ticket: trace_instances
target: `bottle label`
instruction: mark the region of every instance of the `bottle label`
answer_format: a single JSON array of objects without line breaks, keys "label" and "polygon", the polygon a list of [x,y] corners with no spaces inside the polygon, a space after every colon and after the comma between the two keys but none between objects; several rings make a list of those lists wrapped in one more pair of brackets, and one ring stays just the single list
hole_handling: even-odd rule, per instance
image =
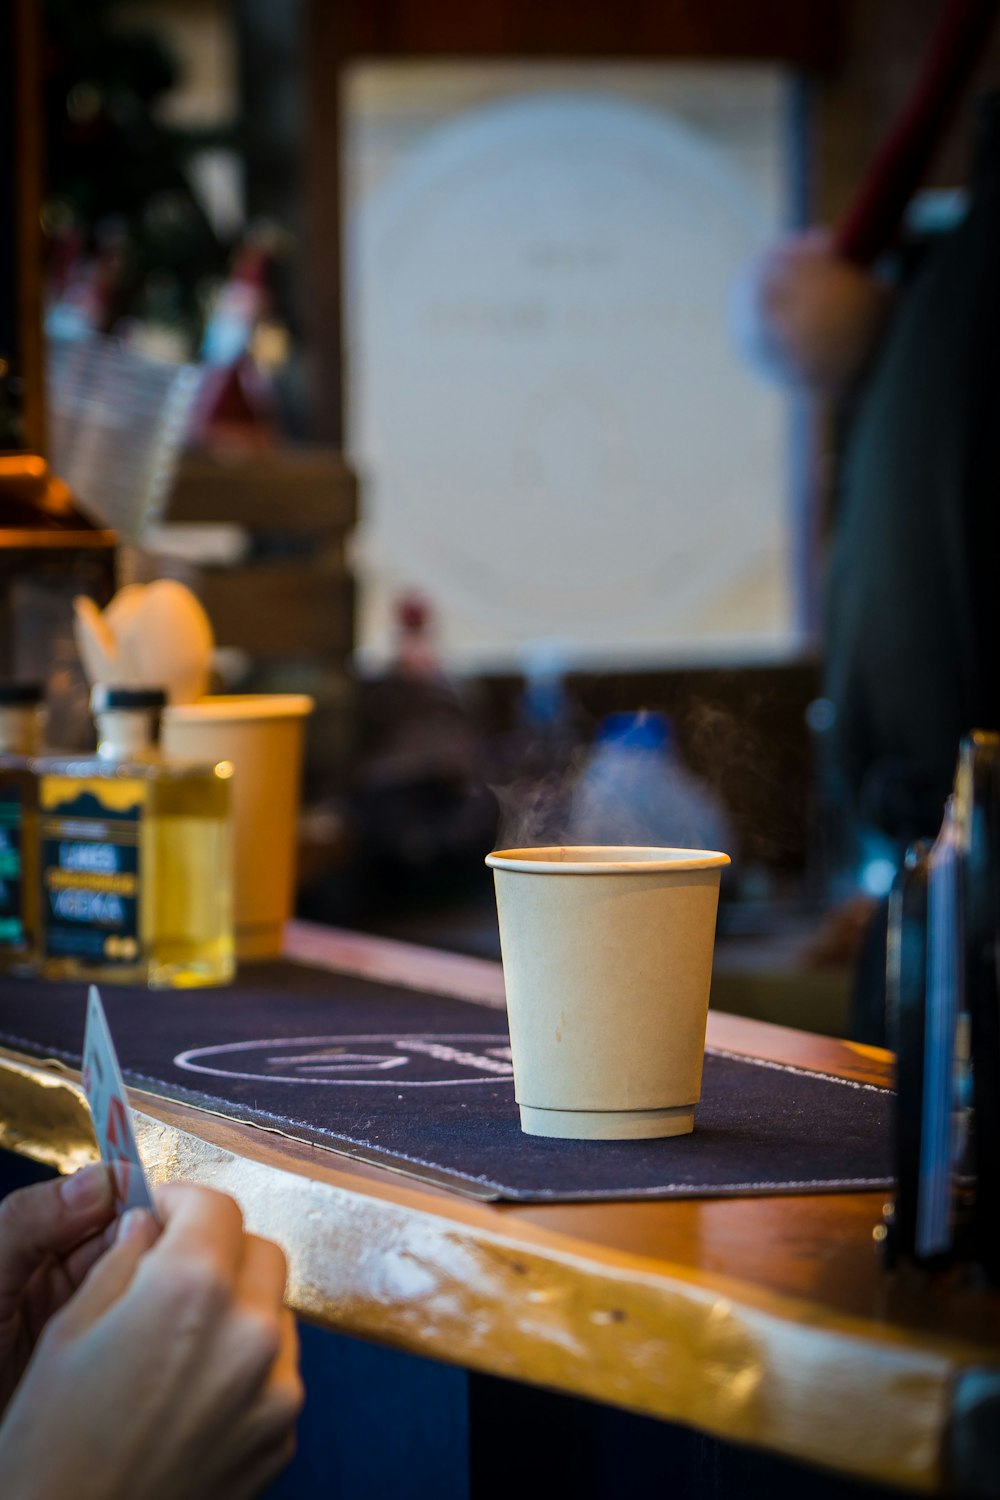
[{"label": "bottle label", "polygon": [[51,776],[43,778],[39,789],[43,948],[45,957],[74,959],[106,966],[135,964],[141,953],[141,828],[146,788],[141,780]]},{"label": "bottle label", "polygon": [[0,950],[23,947],[26,938],[22,914],[22,805],[20,793],[15,787],[0,789]]}]

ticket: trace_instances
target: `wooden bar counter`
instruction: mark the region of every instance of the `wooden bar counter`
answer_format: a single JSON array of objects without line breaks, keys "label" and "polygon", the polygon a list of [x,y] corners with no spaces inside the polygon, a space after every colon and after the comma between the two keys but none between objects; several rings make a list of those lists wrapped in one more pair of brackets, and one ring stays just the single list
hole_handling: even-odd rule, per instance
[{"label": "wooden bar counter", "polygon": [[[858,1478],[919,1493],[1000,1495],[1000,1295],[959,1279],[884,1274],[872,1234],[881,1220],[881,1197],[873,1193],[530,1206],[475,1202],[434,1185],[134,1090],[140,1150],[154,1181],[180,1177],[226,1189],[239,1198],[251,1229],[280,1241],[290,1258],[290,1305],[311,1322],[428,1357],[654,1416]],[[96,1149],[77,1074],[2,1051],[0,1058],[0,1145],[67,1171],[95,1157]],[[294,923],[288,929],[287,954],[312,964],[501,1007],[503,975],[496,964]],[[708,1040],[720,1047],[876,1084],[890,1081],[890,1056],[883,1052],[713,1012]]]}]

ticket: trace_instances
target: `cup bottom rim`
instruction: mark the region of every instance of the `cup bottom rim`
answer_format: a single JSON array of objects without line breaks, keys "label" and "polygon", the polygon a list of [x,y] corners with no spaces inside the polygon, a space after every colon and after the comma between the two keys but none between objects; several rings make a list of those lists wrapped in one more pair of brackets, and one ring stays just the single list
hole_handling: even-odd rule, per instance
[{"label": "cup bottom rim", "polygon": [[521,1129],[526,1134],[572,1139],[643,1139],[662,1138],[690,1133],[694,1129],[694,1104],[666,1108],[626,1110],[564,1110],[519,1104]]}]

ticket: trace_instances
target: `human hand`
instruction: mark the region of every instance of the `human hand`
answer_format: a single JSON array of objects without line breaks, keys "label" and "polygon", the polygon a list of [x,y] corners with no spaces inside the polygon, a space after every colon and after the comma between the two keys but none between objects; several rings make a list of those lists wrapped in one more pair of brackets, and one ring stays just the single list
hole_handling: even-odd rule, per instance
[{"label": "human hand", "polygon": [[290,1459],[302,1396],[294,1321],[283,1305],[286,1265],[278,1246],[244,1232],[240,1210],[231,1198],[204,1188],[177,1184],[156,1193],[162,1232],[146,1212],[136,1209],[123,1218],[115,1243],[91,1269],[79,1291],[48,1324],[0,1429],[0,1494],[14,1500],[247,1500],[258,1493]]},{"label": "human hand", "polygon": [[91,1267],[107,1247],[114,1214],[111,1186],[105,1166],[95,1162],[73,1175],[20,1189],[7,1195],[0,1204],[0,1416],[6,1409],[44,1327],[78,1289]]}]

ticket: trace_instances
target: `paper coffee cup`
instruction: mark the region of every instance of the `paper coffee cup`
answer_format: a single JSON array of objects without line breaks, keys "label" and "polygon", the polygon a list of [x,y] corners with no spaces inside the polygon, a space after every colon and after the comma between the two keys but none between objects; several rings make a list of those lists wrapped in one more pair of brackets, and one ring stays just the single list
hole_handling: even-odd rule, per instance
[{"label": "paper coffee cup", "polygon": [[281,951],[283,924],[291,914],[294,895],[296,835],[299,808],[305,720],[313,708],[313,700],[306,695],[248,694],[204,698],[194,703],[167,707],[163,714],[162,747],[168,756],[211,764],[226,760],[233,764],[234,890],[236,952],[239,959],[268,958]]},{"label": "paper coffee cup", "polygon": [[588,846],[510,849],[491,853],[486,861],[494,871],[515,1086],[523,1130],[528,1134],[580,1138],[643,1138],[690,1133],[700,1092],[720,877],[730,858],[723,853],[669,848]]}]

